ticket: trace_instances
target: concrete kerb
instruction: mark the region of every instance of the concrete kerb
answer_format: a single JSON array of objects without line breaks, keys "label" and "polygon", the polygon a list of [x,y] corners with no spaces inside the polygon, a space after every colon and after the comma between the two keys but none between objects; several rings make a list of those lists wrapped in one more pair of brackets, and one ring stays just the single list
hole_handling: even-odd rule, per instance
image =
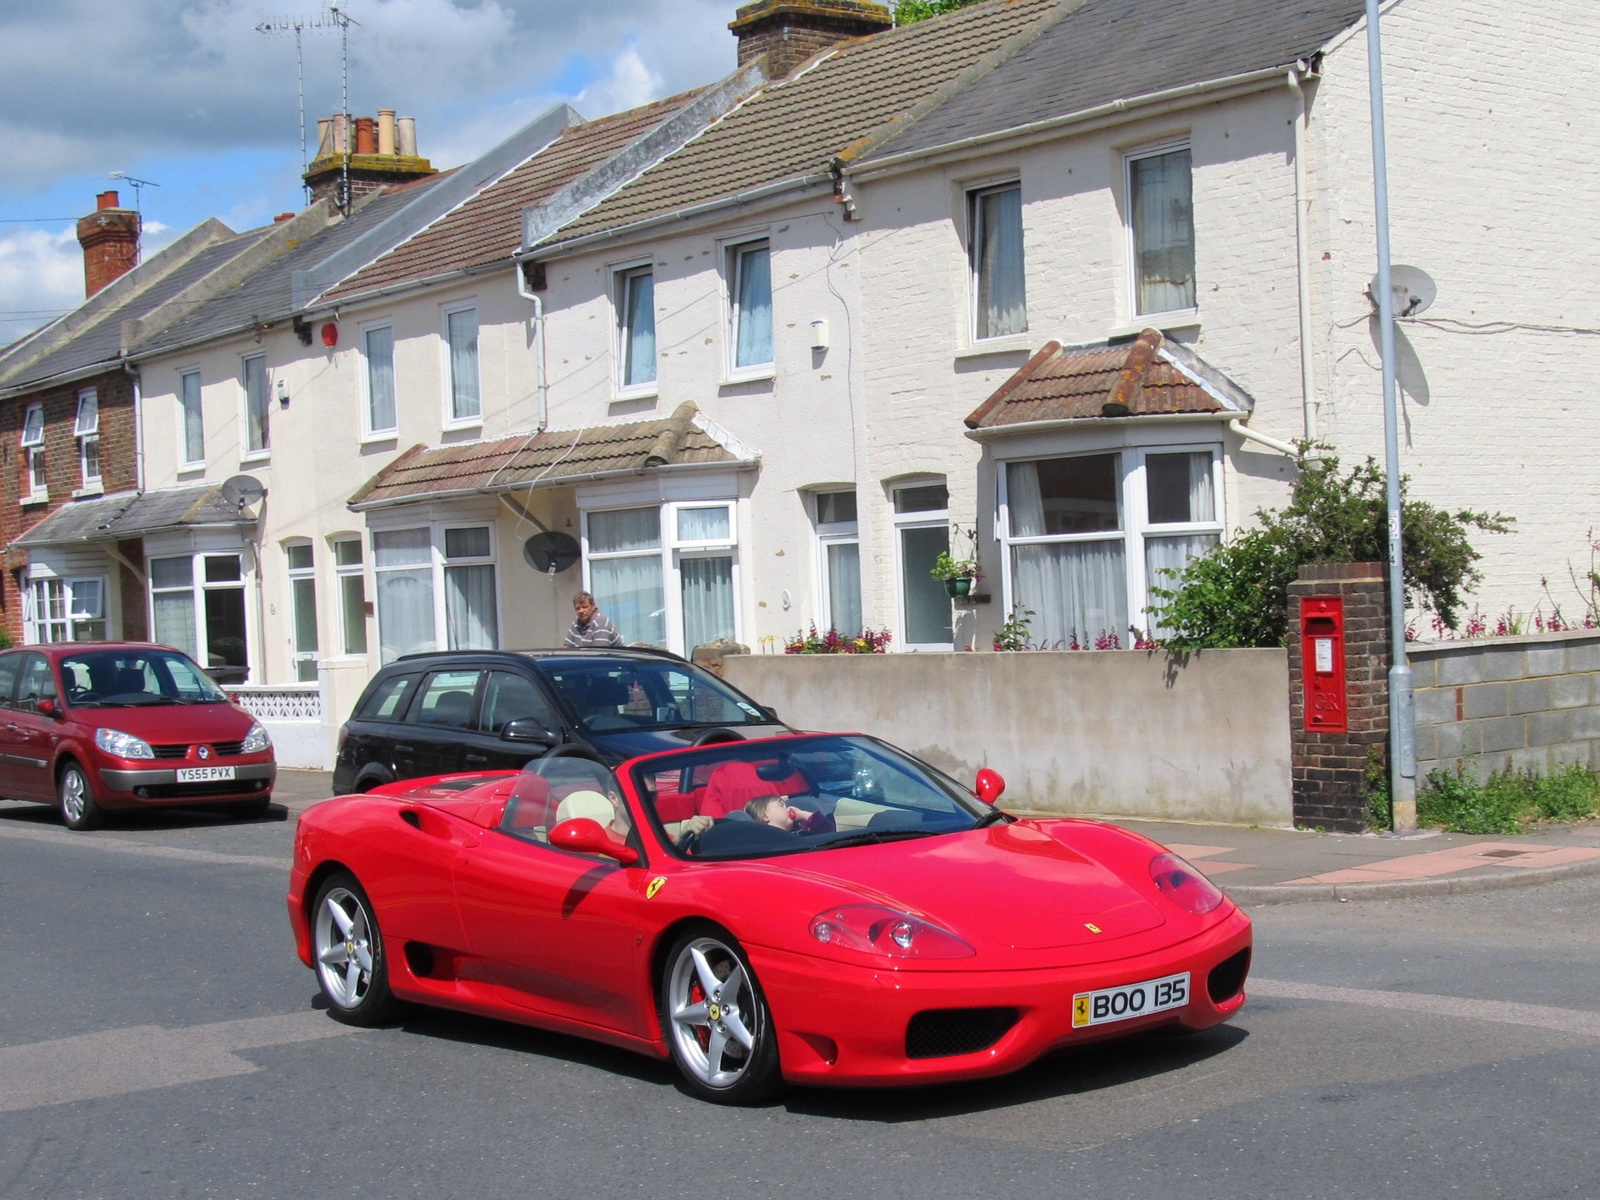
[{"label": "concrete kerb", "polygon": [[1226,894],[1241,907],[1317,902],[1346,902],[1370,900],[1389,900],[1472,894],[1526,888],[1570,878],[1600,875],[1600,859],[1544,867],[1506,868],[1501,873],[1362,884],[1264,885],[1223,888]]}]

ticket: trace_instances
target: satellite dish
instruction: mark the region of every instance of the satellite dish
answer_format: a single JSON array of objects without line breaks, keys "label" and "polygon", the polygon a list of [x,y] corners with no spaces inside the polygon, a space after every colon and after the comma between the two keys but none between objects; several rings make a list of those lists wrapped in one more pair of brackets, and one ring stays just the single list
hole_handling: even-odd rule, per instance
[{"label": "satellite dish", "polygon": [[566,571],[577,562],[581,554],[579,543],[570,535],[558,532],[548,531],[531,536],[524,542],[523,557],[536,572],[553,575]]},{"label": "satellite dish", "polygon": [[[1430,276],[1420,268],[1398,264],[1391,267],[1392,302],[1394,315],[1398,318],[1414,316],[1420,314],[1430,306],[1436,297],[1437,286]],[[1378,280],[1375,275],[1367,288],[1367,295],[1377,307]]]},{"label": "satellite dish", "polygon": [[241,474],[228,478],[220,487],[219,494],[224,501],[240,510],[254,505],[265,497],[267,488],[252,476]]}]

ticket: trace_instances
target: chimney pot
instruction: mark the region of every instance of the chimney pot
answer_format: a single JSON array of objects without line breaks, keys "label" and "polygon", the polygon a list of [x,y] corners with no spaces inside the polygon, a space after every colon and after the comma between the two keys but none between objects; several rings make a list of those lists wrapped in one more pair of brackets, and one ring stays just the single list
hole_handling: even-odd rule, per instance
[{"label": "chimney pot", "polygon": [[281,224],[293,219],[297,215],[293,212],[283,212],[274,217],[273,224]]},{"label": "chimney pot", "polygon": [[415,117],[399,117],[396,122],[396,136],[397,154],[406,157],[418,157],[415,122]]},{"label": "chimney pot", "polygon": [[371,155],[377,152],[376,124],[373,118],[364,116],[356,118],[356,154]]},{"label": "chimney pot", "polygon": [[395,109],[379,109],[378,114],[378,123],[377,134],[378,144],[377,151],[379,155],[392,156],[396,154],[396,140]]},{"label": "chimney pot", "polygon": [[115,209],[120,207],[118,190],[108,190],[97,195],[97,212],[109,209]]}]

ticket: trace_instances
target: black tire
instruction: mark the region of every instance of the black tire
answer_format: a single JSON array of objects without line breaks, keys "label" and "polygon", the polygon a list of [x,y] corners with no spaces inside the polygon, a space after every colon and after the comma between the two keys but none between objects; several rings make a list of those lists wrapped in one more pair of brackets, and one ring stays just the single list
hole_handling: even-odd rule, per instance
[{"label": "black tire", "polygon": [[[310,915],[312,949],[319,987],[334,1018],[351,1025],[369,1027],[385,1023],[396,1016],[401,1008],[388,987],[386,950],[371,902],[353,875],[340,870],[329,875],[318,890]],[[335,916],[335,909],[344,914],[344,923]]]},{"label": "black tire", "polygon": [[78,762],[69,760],[63,766],[59,776],[57,792],[58,808],[67,827],[75,831],[86,831],[100,827],[104,822],[104,812],[96,802],[86,771]]},{"label": "black tire", "polygon": [[[735,937],[717,926],[708,924],[683,931],[665,958],[658,991],[658,1013],[663,1034],[687,1090],[701,1100],[724,1105],[752,1105],[769,1099],[783,1089],[776,1035],[767,1003],[747,958]],[[697,965],[703,961],[710,972],[711,987],[705,987],[706,975]],[[739,1031],[748,1036],[749,1046],[745,1047]]]}]

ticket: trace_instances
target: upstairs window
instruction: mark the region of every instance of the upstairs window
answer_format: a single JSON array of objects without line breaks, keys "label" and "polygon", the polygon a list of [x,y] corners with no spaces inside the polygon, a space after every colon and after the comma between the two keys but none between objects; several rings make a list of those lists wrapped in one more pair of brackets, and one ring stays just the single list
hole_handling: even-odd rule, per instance
[{"label": "upstairs window", "polygon": [[247,455],[265,455],[270,447],[269,435],[270,403],[264,355],[257,354],[244,358],[242,363],[245,408],[246,440],[245,451]]},{"label": "upstairs window", "polygon": [[201,392],[201,376],[199,370],[189,370],[181,373],[179,379],[179,397],[182,416],[182,462],[184,466],[202,465],[205,457],[205,447]]},{"label": "upstairs window", "polygon": [[1138,315],[1188,310],[1196,308],[1195,243],[1192,207],[1191,151],[1186,145],[1144,153],[1127,158],[1128,207],[1133,253],[1135,302]]},{"label": "upstairs window", "polygon": [[74,430],[74,436],[78,439],[82,486],[87,489],[100,487],[101,475],[99,448],[99,428],[97,391],[91,388],[79,392]]},{"label": "upstairs window", "polygon": [[395,432],[396,426],[396,413],[393,334],[392,326],[386,324],[365,329],[362,335],[362,344],[365,367],[366,402],[365,408],[366,432],[369,436]]},{"label": "upstairs window", "polygon": [[1026,333],[1027,328],[1021,194],[1020,184],[975,191],[969,195],[969,236],[974,304],[973,338],[980,340]]},{"label": "upstairs window", "polygon": [[445,311],[449,404],[449,420],[451,424],[475,424],[481,417],[481,397],[479,367],[479,316],[475,305]]},{"label": "upstairs window", "polygon": [[29,404],[25,411],[22,433],[19,440],[26,462],[26,479],[28,494],[24,499],[40,499],[47,496],[44,439],[44,419],[42,403]]},{"label": "upstairs window", "polygon": [[617,272],[615,288],[618,344],[619,390],[648,389],[657,380],[655,316],[653,298],[653,269],[646,266]]},{"label": "upstairs window", "polygon": [[736,372],[758,370],[773,364],[772,290],[769,243],[765,239],[733,245],[728,251],[728,273],[731,285],[731,320],[730,341],[733,348],[732,367]]}]

